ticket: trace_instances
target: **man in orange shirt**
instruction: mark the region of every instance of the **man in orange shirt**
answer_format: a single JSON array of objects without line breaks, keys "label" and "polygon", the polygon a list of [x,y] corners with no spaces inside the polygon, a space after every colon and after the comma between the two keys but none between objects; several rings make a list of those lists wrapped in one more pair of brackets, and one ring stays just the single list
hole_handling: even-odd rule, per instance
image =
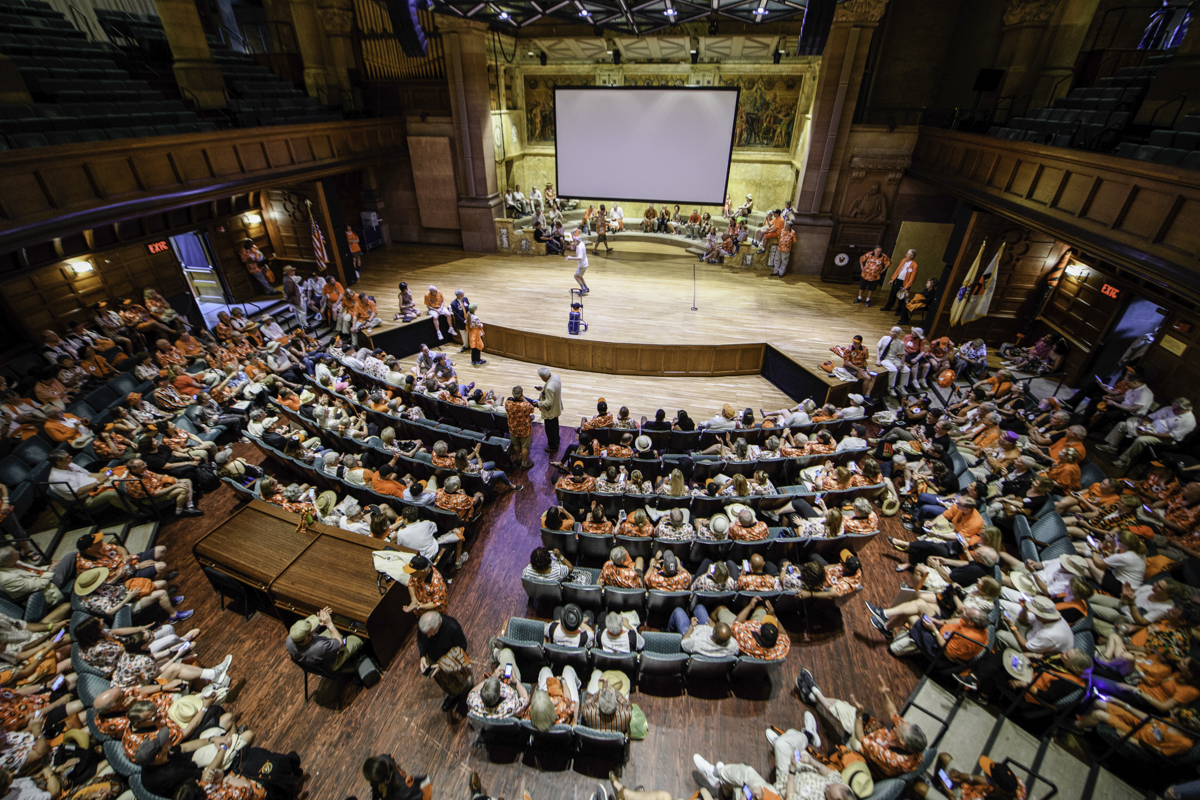
[{"label": "man in orange shirt", "polygon": [[790,259],[790,253],[797,236],[790,226],[784,226],[778,235],[778,244],[776,249],[769,259],[769,263],[772,267],[772,275],[782,276],[786,274]]},{"label": "man in orange shirt", "polygon": [[52,405],[47,405],[45,411],[47,418],[44,428],[45,433],[55,442],[72,442],[79,439],[79,443],[75,447],[84,447],[92,437],[87,421],[80,418],[73,414],[66,413],[59,407]]},{"label": "man in orange shirt", "polygon": [[429,316],[433,318],[434,325],[438,340],[442,341],[443,337],[439,323],[439,317],[444,317],[446,322],[446,334],[450,334],[452,330],[452,314],[445,304],[444,297],[434,284],[428,287],[428,291],[423,299]]},{"label": "man in orange shirt", "polygon": [[322,291],[323,299],[323,312],[328,323],[332,326],[336,323],[340,310],[340,305],[344,290],[341,284],[331,275],[326,277],[326,282]]},{"label": "man in orange shirt", "polygon": [[[918,264],[915,260],[915,249],[909,249],[905,256],[892,274],[890,281],[891,288],[889,297],[883,309],[887,311],[892,309],[893,305],[898,302],[902,306],[906,303],[910,294],[910,288],[914,281],[918,268]],[[898,297],[902,290],[905,294],[904,298]]]},{"label": "man in orange shirt", "polygon": [[764,226],[760,228],[756,235],[758,242],[758,252],[762,253],[766,251],[769,245],[770,240],[778,240],[785,226],[781,210],[777,209],[766,215]]},{"label": "man in orange shirt", "polygon": [[890,267],[890,258],[883,253],[881,246],[876,246],[872,251],[860,257],[860,266],[861,276],[859,293],[853,304],[864,302],[866,307],[870,306],[872,292],[880,286],[884,272]]}]

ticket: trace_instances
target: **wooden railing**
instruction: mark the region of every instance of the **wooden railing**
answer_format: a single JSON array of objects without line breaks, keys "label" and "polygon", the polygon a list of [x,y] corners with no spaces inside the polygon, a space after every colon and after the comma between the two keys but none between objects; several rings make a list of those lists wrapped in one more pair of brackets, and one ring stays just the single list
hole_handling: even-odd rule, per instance
[{"label": "wooden railing", "polygon": [[922,127],[908,172],[912,176],[1022,225],[1044,232],[1114,264],[1200,299],[1200,172],[1093,153],[946,130]]},{"label": "wooden railing", "polygon": [[386,119],[238,129],[203,133],[33,148],[0,152],[0,254],[140,214],[171,209],[280,184],[311,180],[384,162],[403,156],[407,149],[403,120]]}]

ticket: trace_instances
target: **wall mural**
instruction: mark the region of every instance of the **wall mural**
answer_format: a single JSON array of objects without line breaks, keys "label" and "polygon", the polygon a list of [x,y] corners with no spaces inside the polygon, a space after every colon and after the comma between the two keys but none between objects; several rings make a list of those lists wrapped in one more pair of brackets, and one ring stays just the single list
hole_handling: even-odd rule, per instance
[{"label": "wall mural", "polygon": [[741,88],[735,131],[735,146],[788,149],[790,145],[803,78],[798,76],[774,77],[722,76],[719,83],[724,86],[737,86]]},{"label": "wall mural", "polygon": [[553,142],[555,137],[554,102],[554,88],[559,87],[574,87],[595,85],[591,75],[525,75],[525,111],[527,119],[526,136],[528,142]]},{"label": "wall mural", "polygon": [[629,86],[675,86],[682,87],[688,85],[688,75],[684,74],[678,75],[624,75],[624,85]]}]

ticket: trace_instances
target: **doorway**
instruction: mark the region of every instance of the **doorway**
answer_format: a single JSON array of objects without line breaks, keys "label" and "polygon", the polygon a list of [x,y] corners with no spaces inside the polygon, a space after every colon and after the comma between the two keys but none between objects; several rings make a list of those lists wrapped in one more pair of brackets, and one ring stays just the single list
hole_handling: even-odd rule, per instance
[{"label": "doorway", "polygon": [[1094,366],[1094,372],[1106,383],[1111,383],[1119,371],[1142,356],[1152,342],[1164,323],[1167,310],[1148,300],[1136,296],[1131,298],[1101,344]]},{"label": "doorway", "polygon": [[228,307],[228,300],[231,296],[223,275],[215,265],[216,261],[206,236],[203,232],[193,231],[170,237],[171,244],[179,260],[188,283],[189,289],[208,325],[214,325],[217,312]]}]

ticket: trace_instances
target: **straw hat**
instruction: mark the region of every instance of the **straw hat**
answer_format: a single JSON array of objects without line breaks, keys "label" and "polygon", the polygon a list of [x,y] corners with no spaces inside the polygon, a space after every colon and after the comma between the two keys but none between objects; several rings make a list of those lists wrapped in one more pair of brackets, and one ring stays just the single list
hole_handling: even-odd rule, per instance
[{"label": "straw hat", "polygon": [[104,584],[110,574],[108,569],[103,567],[99,567],[84,571],[77,576],[74,586],[74,590],[75,594],[82,597],[94,593],[98,588]]},{"label": "straw hat", "polygon": [[637,451],[641,452],[652,449],[653,441],[647,436],[643,435],[637,437],[634,443],[634,446]]},{"label": "straw hat", "polygon": [[1060,556],[1059,560],[1061,567],[1070,574],[1082,577],[1087,574],[1088,561],[1085,557],[1075,554]]},{"label": "straw hat", "polygon": [[278,351],[280,346],[278,341],[270,341],[266,346],[266,351],[272,355]]},{"label": "straw hat", "polygon": [[1011,677],[1019,681],[1030,681],[1034,671],[1031,663],[1028,658],[1019,651],[1013,648],[1008,648],[1003,652],[1002,661],[1005,670]]},{"label": "straw hat", "polygon": [[195,695],[182,695],[175,698],[167,713],[168,718],[181,727],[186,727],[194,719],[197,714],[202,713],[203,705],[201,698]]},{"label": "straw hat", "polygon": [[856,797],[866,799],[874,793],[874,783],[868,766],[865,760],[856,759],[845,766],[841,773],[843,781],[850,787]]},{"label": "straw hat", "polygon": [[730,523],[729,518],[722,514],[718,515],[714,515],[710,520],[709,525],[710,530],[715,534],[723,536],[727,533]]},{"label": "straw hat", "polygon": [[331,490],[324,490],[318,497],[315,504],[318,512],[323,515],[327,515],[337,504],[337,496],[335,492]]},{"label": "straw hat", "polygon": [[1009,576],[1014,588],[1018,591],[1026,595],[1033,596],[1041,594],[1035,580],[1029,573],[1012,571]]},{"label": "straw hat", "polygon": [[1041,596],[1037,596],[1026,603],[1027,610],[1040,620],[1052,622],[1060,620],[1063,617],[1051,599]]}]

